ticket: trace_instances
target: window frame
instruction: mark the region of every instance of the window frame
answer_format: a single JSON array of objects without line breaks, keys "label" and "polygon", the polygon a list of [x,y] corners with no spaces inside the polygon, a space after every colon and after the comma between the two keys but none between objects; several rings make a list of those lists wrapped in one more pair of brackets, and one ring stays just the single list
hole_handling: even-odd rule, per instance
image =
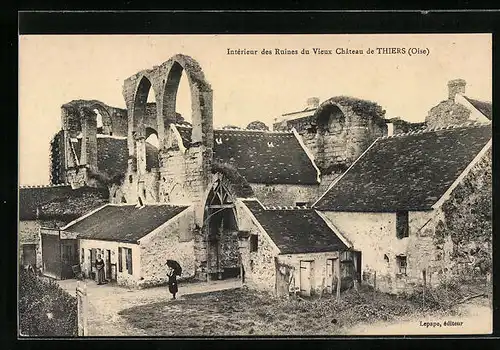
[{"label": "window frame", "polygon": [[118,272],[123,272],[123,249],[122,247],[118,247]]},{"label": "window frame", "polygon": [[[406,276],[407,274],[408,264],[408,260],[407,256],[403,255],[397,255],[396,257],[397,271],[398,275],[402,275]],[[404,262],[404,266],[403,267],[402,262]]]}]

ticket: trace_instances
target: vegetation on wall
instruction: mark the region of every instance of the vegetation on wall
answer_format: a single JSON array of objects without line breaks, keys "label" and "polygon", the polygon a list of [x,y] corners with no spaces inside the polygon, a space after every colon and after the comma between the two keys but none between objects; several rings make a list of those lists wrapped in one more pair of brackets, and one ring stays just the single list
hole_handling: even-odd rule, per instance
[{"label": "vegetation on wall", "polygon": [[452,258],[468,270],[477,271],[483,274],[491,272],[492,262],[492,183],[491,150],[488,156],[474,169],[454,191],[452,197],[444,203],[442,209],[445,216],[445,222],[439,226],[436,232],[437,239],[449,235],[453,243],[453,251]]},{"label": "vegetation on wall", "polygon": [[63,165],[61,162],[61,154],[65,151],[60,148],[63,147],[62,141],[63,131],[61,130],[54,135],[50,143],[50,184],[59,184],[64,182],[63,171],[64,173]]},{"label": "vegetation on wall", "polygon": [[47,281],[40,279],[34,274],[21,268],[19,278],[19,331],[22,336],[77,336],[78,329],[77,312],[77,302],[76,297],[71,296],[60,288],[55,281],[51,280]]},{"label": "vegetation on wall", "polygon": [[230,181],[237,196],[240,197],[246,198],[254,196],[253,190],[244,177],[239,173],[235,167],[227,163],[223,163],[215,161],[212,164],[212,173],[221,173]]},{"label": "vegetation on wall", "polygon": [[346,96],[337,96],[329,99],[327,103],[334,103],[342,106],[346,106],[350,107],[353,111],[355,113],[361,117],[368,118],[375,116],[381,118],[385,116],[386,111],[378,104],[372,101]]},{"label": "vegetation on wall", "polygon": [[264,123],[260,121],[256,120],[248,124],[246,128],[248,130],[261,130],[268,131],[269,129],[269,127]]}]

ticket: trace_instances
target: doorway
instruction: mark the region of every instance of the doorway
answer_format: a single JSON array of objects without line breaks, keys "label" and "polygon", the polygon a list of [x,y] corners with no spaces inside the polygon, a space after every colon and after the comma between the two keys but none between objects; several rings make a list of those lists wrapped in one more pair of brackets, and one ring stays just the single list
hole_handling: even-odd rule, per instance
[{"label": "doorway", "polygon": [[336,290],[337,282],[337,272],[336,268],[337,264],[337,259],[327,259],[326,262],[326,288],[328,293],[332,293]]},{"label": "doorway", "polygon": [[312,285],[312,261],[300,261],[300,293],[305,296],[309,296],[311,295]]},{"label": "doorway", "polygon": [[107,280],[110,281],[112,280],[111,267],[111,250],[107,249],[109,250],[106,250],[105,264],[106,268],[105,275]]},{"label": "doorway", "polygon": [[34,268],[36,265],[36,245],[34,244],[25,244],[22,246],[23,252],[22,259],[24,267],[25,266],[32,265]]}]

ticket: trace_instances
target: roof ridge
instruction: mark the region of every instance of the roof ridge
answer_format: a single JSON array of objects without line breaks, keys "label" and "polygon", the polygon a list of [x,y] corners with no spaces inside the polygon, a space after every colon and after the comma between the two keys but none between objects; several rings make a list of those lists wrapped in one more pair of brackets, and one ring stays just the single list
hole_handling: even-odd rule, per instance
[{"label": "roof ridge", "polygon": [[20,185],[19,187],[20,189],[31,188],[51,188],[67,186],[71,186],[71,184],[69,183],[59,183],[61,184],[57,184],[33,185]]},{"label": "roof ridge", "polygon": [[313,208],[306,206],[263,206],[264,210],[269,210],[267,211],[274,210],[288,210],[292,211],[293,210],[309,210]]},{"label": "roof ridge", "polygon": [[404,133],[399,133],[391,135],[382,136],[377,139],[386,139],[399,137],[403,137],[417,134],[421,134],[444,130],[463,128],[471,128],[483,126],[491,124],[491,121],[487,122],[469,121],[459,124],[453,124],[441,126],[430,128],[423,128],[418,130],[414,130]]}]

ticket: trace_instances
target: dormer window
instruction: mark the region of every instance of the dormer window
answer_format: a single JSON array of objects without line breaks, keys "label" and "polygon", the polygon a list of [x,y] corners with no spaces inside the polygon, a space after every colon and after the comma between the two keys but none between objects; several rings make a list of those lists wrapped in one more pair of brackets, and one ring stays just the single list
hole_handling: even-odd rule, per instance
[{"label": "dormer window", "polygon": [[216,138],[216,140],[215,140],[217,144],[222,144],[222,138]]},{"label": "dormer window", "polygon": [[268,142],[267,141],[267,146],[271,148],[275,146],[274,145],[272,141]]}]

